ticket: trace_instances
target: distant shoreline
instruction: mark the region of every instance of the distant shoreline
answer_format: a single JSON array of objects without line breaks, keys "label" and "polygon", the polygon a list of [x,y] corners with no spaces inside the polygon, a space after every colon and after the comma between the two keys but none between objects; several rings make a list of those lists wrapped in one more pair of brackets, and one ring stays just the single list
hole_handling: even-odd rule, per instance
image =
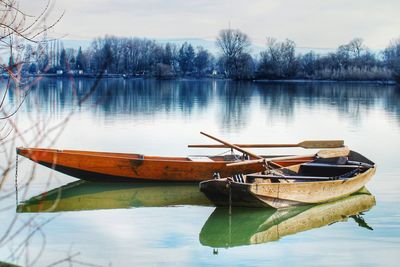
[{"label": "distant shoreline", "polygon": [[396,85],[396,84],[395,80],[383,80],[385,81],[379,80],[322,80],[314,79],[316,80],[309,79],[311,80],[301,79],[294,79],[290,80],[286,79],[284,80],[253,80],[254,82],[275,83],[354,83],[373,84],[392,85]]},{"label": "distant shoreline", "polygon": [[[241,81],[247,82],[270,83],[354,83],[371,84],[392,85],[396,85],[395,80],[330,80],[308,79],[279,79],[275,80],[267,79],[259,79],[239,80],[235,80],[226,78],[216,77],[199,77],[201,78],[193,77],[175,77],[167,79],[158,79],[157,77],[147,76],[125,76],[122,74],[105,74],[101,77],[104,79],[124,79],[128,80],[137,79],[149,79],[171,81],[197,80],[218,80]],[[96,78],[99,76],[96,74],[75,74],[71,75],[43,74],[36,75],[30,75],[25,77],[40,77],[61,79],[74,78]]]}]

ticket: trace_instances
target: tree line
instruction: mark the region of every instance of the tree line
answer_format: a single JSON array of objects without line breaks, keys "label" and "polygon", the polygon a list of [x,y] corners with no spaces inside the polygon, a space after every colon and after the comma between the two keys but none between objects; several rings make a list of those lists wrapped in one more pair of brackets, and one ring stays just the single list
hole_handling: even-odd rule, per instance
[{"label": "tree line", "polygon": [[163,44],[154,40],[144,38],[107,36],[93,40],[90,46],[84,50],[80,48],[76,50],[60,46],[60,42],[39,42],[36,48],[29,45],[25,48],[24,61],[28,63],[23,66],[24,73],[55,73],[59,71],[66,73],[81,73],[94,74],[99,73],[104,65],[107,74],[122,74],[132,76],[166,78],[189,77],[213,77],[228,78],[240,80],[253,79],[305,79],[328,80],[389,80],[400,77],[400,38],[391,42],[383,51],[374,52],[366,46],[361,38],[355,38],[348,43],[339,46],[335,51],[323,54],[319,54],[312,51],[302,54],[296,53],[296,43],[288,39],[281,41],[271,38],[266,38],[266,45],[264,50],[258,54],[252,54],[252,44],[250,38],[240,30],[226,29],[220,31],[216,41],[216,45],[219,51],[218,55],[214,55],[209,51],[201,46],[195,47],[187,41],[181,45],[170,43]]}]

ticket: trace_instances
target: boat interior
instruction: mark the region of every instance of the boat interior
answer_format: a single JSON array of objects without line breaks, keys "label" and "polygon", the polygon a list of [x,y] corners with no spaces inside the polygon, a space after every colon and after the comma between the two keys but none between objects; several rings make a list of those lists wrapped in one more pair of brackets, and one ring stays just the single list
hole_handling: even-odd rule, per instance
[{"label": "boat interior", "polygon": [[269,182],[276,183],[320,181],[335,180],[342,180],[351,178],[374,167],[375,163],[356,152],[350,151],[349,156],[343,157],[344,156],[329,158],[317,158],[313,161],[276,169],[272,169],[266,172],[246,175],[236,175],[232,178],[234,182],[251,183],[262,183]]},{"label": "boat interior", "polygon": [[[193,155],[185,157],[154,156],[149,156],[141,154],[124,153],[102,152],[90,151],[70,150],[54,149],[38,148],[32,149],[22,148],[18,148],[18,154],[24,155],[28,155],[31,153],[61,153],[71,155],[81,155],[97,157],[105,157],[116,158],[145,160],[164,161],[175,161],[198,162],[231,162],[240,161],[244,160],[249,159],[247,155],[233,154],[217,155],[213,156],[205,155]],[[279,161],[282,163],[282,167],[301,163],[305,161],[310,161],[312,158],[306,157],[303,159]],[[292,155],[261,155],[261,157],[266,158],[283,157],[290,156]]]}]

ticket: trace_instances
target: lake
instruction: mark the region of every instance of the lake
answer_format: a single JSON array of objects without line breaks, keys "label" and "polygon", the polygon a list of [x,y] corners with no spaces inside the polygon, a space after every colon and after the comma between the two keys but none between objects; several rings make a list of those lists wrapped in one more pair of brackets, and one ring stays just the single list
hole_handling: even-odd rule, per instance
[{"label": "lake", "polygon": [[[204,131],[232,142],[243,143],[296,143],[304,140],[321,139],[344,139],[346,145],[377,163],[377,173],[367,185],[368,191],[331,203],[315,206],[300,207],[289,211],[278,211],[267,209],[233,209],[231,217],[226,209],[214,208],[198,190],[198,185],[191,183],[143,183],[124,185],[87,183],[51,170],[19,157],[17,181],[19,189],[16,200],[14,165],[3,179],[0,212],[0,260],[25,266],[139,266],[143,265],[212,266],[240,265],[245,266],[398,266],[400,246],[400,167],[398,155],[400,148],[400,89],[393,86],[357,83],[280,83],[238,82],[219,80],[189,80],[175,81],[104,79],[96,87],[93,79],[43,79],[34,83],[12,122],[19,128],[7,138],[16,141],[3,144],[2,166],[15,163],[15,146],[39,146],[66,149],[140,153],[147,155],[214,155],[229,152],[224,149],[203,149],[187,148],[188,144],[215,143],[198,133]],[[23,96],[11,89],[6,96],[4,107],[10,113]],[[311,152],[300,149],[253,149],[259,154],[286,154]]]}]

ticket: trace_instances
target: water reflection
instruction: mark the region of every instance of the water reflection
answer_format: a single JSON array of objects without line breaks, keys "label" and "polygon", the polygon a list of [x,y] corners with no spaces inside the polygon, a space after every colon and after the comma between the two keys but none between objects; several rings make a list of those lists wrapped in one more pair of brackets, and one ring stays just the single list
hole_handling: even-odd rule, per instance
[{"label": "water reflection", "polygon": [[53,212],[72,211],[127,208],[136,207],[159,207],[179,205],[210,205],[208,199],[199,191],[197,183],[168,183],[146,182],[124,183],[95,183],[84,181],[76,181],[33,197],[19,204],[16,211],[20,213],[31,212]]},{"label": "water reflection", "polygon": [[[319,83],[268,83],[198,80],[176,81],[105,79],[100,82],[96,91],[84,105],[95,115],[102,118],[111,116],[127,114],[142,118],[149,118],[164,114],[190,116],[195,112],[214,111],[220,125],[228,129],[235,128],[243,128],[247,124],[249,114],[256,108],[268,118],[277,118],[289,120],[293,117],[299,107],[311,108],[318,107],[332,108],[342,115],[346,115],[356,123],[364,116],[368,116],[368,110],[376,106],[381,107],[388,113],[400,118],[400,91],[397,87],[371,84]],[[50,113],[57,114],[67,111],[77,102],[77,98],[81,97],[87,93],[94,81],[93,79],[80,79],[72,81],[65,79],[43,79],[33,86],[31,94],[26,100],[25,108],[30,111],[38,107],[43,111]],[[9,101],[14,101],[15,95],[11,92],[9,96]]]},{"label": "water reflection", "polygon": [[253,86],[253,83],[249,82],[242,82],[222,81],[217,91],[219,102],[218,104],[219,108],[218,115],[221,126],[222,125],[229,130],[236,128],[243,128],[247,123],[251,108],[252,99],[256,93]]},{"label": "water reflection", "polygon": [[278,240],[282,237],[315,228],[321,227],[350,218],[354,219],[359,226],[371,230],[373,229],[366,223],[362,217],[362,212],[371,209],[375,204],[375,198],[365,189],[346,198],[333,202],[318,205],[300,206],[282,210],[241,208],[233,209],[231,217],[227,208],[216,208],[207,220],[200,233],[199,238],[202,245],[215,248],[224,247],[231,247],[264,243]]},{"label": "water reflection", "polygon": [[3,267],[21,267],[18,265],[16,265],[9,263],[1,261],[0,262],[0,266]]},{"label": "water reflection", "polygon": [[375,106],[383,106],[386,112],[393,113],[398,117],[400,114],[400,107],[398,104],[400,100],[400,90],[393,86],[385,86],[373,84],[347,83],[280,83],[274,84],[256,83],[256,87],[261,96],[262,104],[275,114],[287,117],[293,116],[294,108],[302,104],[312,107],[322,106],[334,109],[342,115],[351,115],[349,116],[355,123],[363,116],[367,116],[367,111]]}]

